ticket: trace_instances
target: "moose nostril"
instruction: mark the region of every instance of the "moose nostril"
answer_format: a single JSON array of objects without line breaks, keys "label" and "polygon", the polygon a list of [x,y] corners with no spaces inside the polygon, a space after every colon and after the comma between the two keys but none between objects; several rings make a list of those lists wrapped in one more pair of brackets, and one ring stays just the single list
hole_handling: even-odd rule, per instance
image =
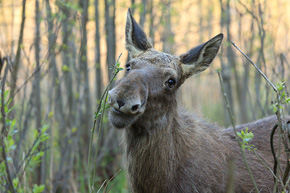
[{"label": "moose nostril", "polygon": [[139,105],[138,104],[133,106],[132,106],[131,110],[133,111],[131,112],[134,112],[138,110],[139,109]]},{"label": "moose nostril", "polygon": [[119,109],[126,104],[122,101],[118,100],[117,99],[118,106],[119,104]]}]

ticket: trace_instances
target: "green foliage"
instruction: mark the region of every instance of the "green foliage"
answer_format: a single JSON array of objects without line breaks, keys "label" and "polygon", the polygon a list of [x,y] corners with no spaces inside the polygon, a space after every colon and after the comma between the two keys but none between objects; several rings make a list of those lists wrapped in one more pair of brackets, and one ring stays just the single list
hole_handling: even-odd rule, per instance
[{"label": "green foliage", "polygon": [[283,105],[289,104],[290,102],[290,97],[288,97],[284,89],[285,89],[285,82],[278,82],[276,85],[277,90],[279,95],[280,95],[279,104],[278,101],[272,104],[271,107],[272,108],[274,113],[275,113],[279,110],[282,110],[283,109]]},{"label": "green foliage", "polygon": [[65,72],[69,72],[70,70],[70,69],[67,65],[63,65],[61,68],[62,71]]},{"label": "green foliage", "polygon": [[[6,156],[3,156],[3,159],[0,160],[0,192],[6,192],[7,187],[9,178],[7,165],[13,162],[13,158],[9,155],[16,149],[15,140],[15,136],[18,132],[15,118],[11,120],[8,117],[9,113],[13,110],[14,107],[9,107],[11,100],[8,100],[9,92],[8,90],[4,92],[4,104],[2,104],[2,100],[1,89],[0,91],[0,109],[4,109],[6,120],[5,118],[6,134],[1,136],[4,143],[0,146],[0,155],[4,155],[4,151]],[[26,169],[31,170],[37,166],[40,162],[41,158],[45,153],[39,148],[41,143],[45,142],[49,137],[47,133],[48,125],[43,125],[39,130],[35,129],[33,131],[33,137],[34,141],[31,147],[22,162],[22,169],[24,165],[24,171],[22,172],[17,171],[17,173],[12,173],[10,170],[10,176],[13,177],[12,181],[12,185],[15,191],[19,193],[25,192],[19,180],[23,174]],[[44,191],[45,186],[41,185],[39,186],[35,184],[31,192],[35,193],[39,193]],[[3,115],[1,112],[0,117],[0,122],[3,123]],[[11,184],[9,189],[12,189]]]},{"label": "green foliage", "polygon": [[[97,145],[95,153],[95,159],[97,158],[99,141],[100,137],[100,134],[102,130],[102,124],[107,122],[107,118],[104,115],[105,110],[109,108],[108,100],[109,98],[108,92],[111,85],[115,79],[118,73],[124,69],[120,67],[120,63],[119,60],[121,56],[121,54],[113,67],[113,76],[110,81],[103,94],[99,103],[97,111],[95,112],[94,123],[93,127],[91,130],[91,135],[89,147],[88,164],[88,171],[91,171],[91,167],[93,172],[90,175],[89,173],[90,177],[88,183],[89,192],[93,192],[95,184],[96,181],[95,176],[96,165],[91,165],[91,148],[93,140],[94,132],[97,126],[98,130],[97,137]],[[96,121],[99,120],[98,122]]]},{"label": "green foliage", "polygon": [[34,184],[33,189],[33,193],[40,193],[44,191],[45,187],[44,185],[39,185],[39,186],[36,184]]},{"label": "green foliage", "polygon": [[253,139],[254,135],[253,133],[248,131],[248,126],[245,130],[245,131],[242,130],[241,132],[237,132],[237,134],[240,138],[241,140],[241,144],[244,151],[245,147],[247,150],[251,150],[254,149],[255,151],[254,146],[254,145],[249,144],[249,141]]}]

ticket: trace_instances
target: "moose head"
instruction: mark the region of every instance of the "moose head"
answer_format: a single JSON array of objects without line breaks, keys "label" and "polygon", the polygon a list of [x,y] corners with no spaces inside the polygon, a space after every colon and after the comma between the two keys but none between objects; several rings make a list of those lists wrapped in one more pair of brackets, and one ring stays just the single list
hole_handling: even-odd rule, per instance
[{"label": "moose head", "polygon": [[125,77],[121,79],[109,93],[110,103],[112,109],[109,116],[111,123],[117,128],[124,128],[129,126],[139,120],[143,121],[148,115],[158,117],[163,116],[169,112],[173,112],[176,107],[176,94],[178,89],[186,79],[207,69],[217,54],[223,38],[223,34],[219,34],[208,41],[198,46],[179,56],[176,56],[161,52],[155,50],[142,29],[137,23],[133,17],[130,10],[128,10],[126,26],[126,47],[132,58],[126,65],[126,73]]}]

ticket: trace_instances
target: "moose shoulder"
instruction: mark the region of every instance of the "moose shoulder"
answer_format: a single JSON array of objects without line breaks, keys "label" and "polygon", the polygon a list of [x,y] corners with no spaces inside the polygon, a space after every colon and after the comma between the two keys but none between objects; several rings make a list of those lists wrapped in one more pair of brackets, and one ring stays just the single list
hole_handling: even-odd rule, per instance
[{"label": "moose shoulder", "polygon": [[[156,51],[148,40],[142,29],[136,22],[129,9],[127,16],[126,31],[126,47],[133,58],[126,65],[126,76],[117,82],[115,86],[109,93],[110,104],[112,108],[109,115],[109,119],[112,125],[119,129],[123,129],[123,138],[125,150],[126,165],[132,192],[137,193],[166,193],[171,192],[176,193],[209,192],[225,192],[226,188],[228,162],[233,156],[236,165],[235,174],[235,192],[250,192],[253,187],[241,157],[240,151],[232,129],[222,130],[216,126],[206,122],[193,114],[185,112],[177,102],[177,90],[187,78],[207,69],[217,54],[223,38],[223,34],[219,34],[205,43],[192,49],[179,57]],[[255,135],[253,143],[258,149],[259,154],[266,163],[271,166],[273,159],[270,148],[270,131],[277,122],[276,117],[270,117],[239,127],[239,129],[249,128]],[[273,178],[268,170],[261,164],[253,153],[245,152],[258,187],[267,190],[273,188]]]}]

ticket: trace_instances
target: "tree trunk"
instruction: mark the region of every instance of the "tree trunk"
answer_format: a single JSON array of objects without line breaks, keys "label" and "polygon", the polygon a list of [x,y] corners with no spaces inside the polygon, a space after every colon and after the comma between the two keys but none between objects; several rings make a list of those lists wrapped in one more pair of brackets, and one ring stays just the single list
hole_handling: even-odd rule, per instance
[{"label": "tree trunk", "polygon": [[[227,46],[227,58],[228,66],[232,68],[234,73],[235,80],[236,86],[235,84],[236,89],[238,102],[239,108],[239,113],[240,122],[243,123],[247,122],[247,111],[245,103],[246,98],[242,97],[242,93],[244,92],[244,86],[245,85],[241,84],[240,78],[239,76],[235,58],[236,57],[234,52],[232,46]],[[231,35],[230,31],[231,25],[230,4],[230,0],[227,0],[226,5],[226,32],[227,42],[231,42]]]},{"label": "tree trunk", "polygon": [[174,54],[175,50],[174,49],[173,43],[174,45],[174,33],[172,32],[171,23],[171,0],[167,0],[169,1],[163,1],[164,7],[164,27],[162,40],[163,44],[162,50],[166,53]]},{"label": "tree trunk", "polygon": [[147,0],[142,0],[141,8],[140,13],[140,17],[139,24],[143,29],[144,27],[145,22],[146,18],[147,6]]},{"label": "tree trunk", "polygon": [[[82,122],[82,130],[81,128],[83,144],[85,148],[89,148],[89,144],[91,125],[93,116],[92,111],[90,94],[89,79],[87,53],[87,32],[86,27],[88,19],[88,0],[80,0],[80,7],[82,7],[81,28],[81,39],[80,56],[79,61],[82,81],[84,81],[84,103],[85,101],[84,111],[82,114],[81,118]],[[84,153],[84,157],[87,157],[87,150],[85,150]]]},{"label": "tree trunk", "polygon": [[115,24],[115,7],[116,5],[115,0],[105,0],[105,29],[106,33],[107,53],[107,59],[106,59],[108,67],[108,74],[109,80],[111,79],[112,75],[112,65],[114,65],[116,58],[115,59],[116,53],[116,43]]},{"label": "tree trunk", "polygon": [[[131,11],[132,15],[134,15],[135,9],[135,0],[131,0]],[[127,57],[126,62],[127,64],[131,58],[130,54],[127,52],[127,56],[126,59]]]},{"label": "tree trunk", "polygon": [[154,3],[153,0],[150,0],[150,12],[149,10],[150,14],[150,18],[149,31],[149,36],[151,40],[151,42],[154,48],[155,38],[155,33],[154,18],[155,20],[153,10]]},{"label": "tree trunk", "polygon": [[[223,79],[224,85],[224,89],[229,101],[229,103],[231,107],[233,112],[234,112],[233,105],[233,101],[231,83],[231,70],[229,64],[225,63],[225,62],[222,56],[224,55],[224,50],[222,46],[221,48],[220,57],[221,67],[222,69],[221,74]],[[221,30],[222,32],[225,26],[225,21],[227,17],[222,0],[220,0],[221,12],[221,21],[220,19],[221,26]],[[228,126],[231,124],[230,117],[229,115],[226,107],[224,107],[224,123],[227,127]],[[225,102],[224,100],[224,104],[226,104]]]},{"label": "tree trunk", "polygon": [[[39,4],[39,0],[35,0],[35,25],[36,29],[34,42],[35,48],[36,71],[35,76],[34,83],[34,87],[35,95],[34,93],[35,101],[35,113],[36,127],[38,131],[40,131],[42,124],[42,116],[41,97],[40,92],[41,94],[40,85],[41,78],[40,63],[40,17]],[[44,162],[45,162],[44,158],[42,156],[40,164],[37,168],[37,174],[36,176],[37,180],[37,184],[44,184],[45,182],[45,166]],[[41,150],[41,144],[38,149]]]},{"label": "tree trunk", "polygon": [[[12,63],[11,78],[10,94],[9,98],[11,98],[13,97],[16,90],[17,82],[17,77],[20,64],[21,55],[22,43],[23,45],[24,28],[26,15],[25,11],[26,7],[26,0],[23,0],[22,3],[22,18],[21,23],[19,36],[17,48],[17,51],[14,63]],[[14,99],[12,99],[12,100],[9,107],[10,108],[14,106]],[[12,120],[14,116],[14,112],[12,111],[10,114],[10,119]]]},{"label": "tree trunk", "polygon": [[101,66],[100,57],[100,35],[99,18],[99,0],[96,0],[94,1],[95,5],[95,24],[96,28],[95,39],[95,56],[96,74],[96,96],[97,104],[99,104],[100,99],[101,99],[103,83],[102,80]]}]

